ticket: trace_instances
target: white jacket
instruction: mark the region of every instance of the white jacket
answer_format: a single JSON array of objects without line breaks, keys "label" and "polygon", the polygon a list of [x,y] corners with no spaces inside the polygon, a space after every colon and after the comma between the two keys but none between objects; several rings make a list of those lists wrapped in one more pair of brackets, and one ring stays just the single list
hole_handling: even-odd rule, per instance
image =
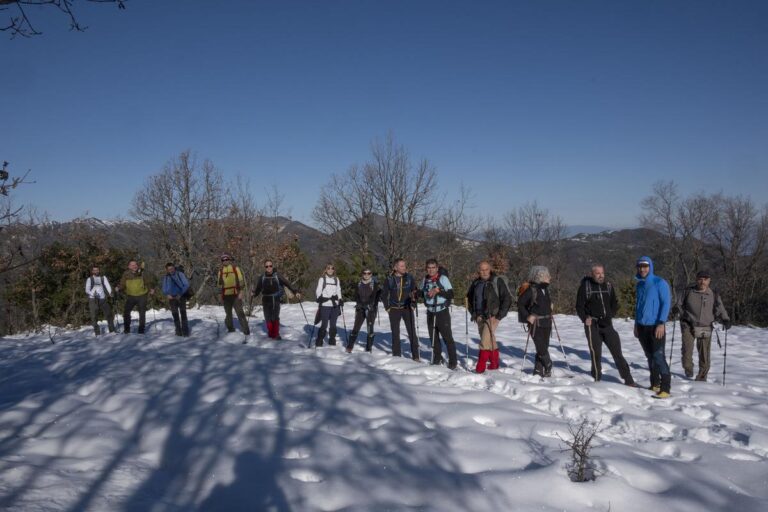
[{"label": "white jacket", "polygon": [[[329,298],[335,295],[338,300],[342,300],[342,294],[341,283],[337,276],[329,277],[331,276],[325,276],[319,278],[316,290],[316,297],[318,298],[322,297]],[[333,303],[330,300],[319,304],[323,307],[333,307]],[[325,278],[325,287],[322,286]]]},{"label": "white jacket", "polygon": [[[99,299],[103,299],[112,294],[112,289],[106,276],[101,275],[99,276],[89,276],[86,280],[85,287],[85,291],[89,298]],[[91,283],[93,279],[93,287]]]}]

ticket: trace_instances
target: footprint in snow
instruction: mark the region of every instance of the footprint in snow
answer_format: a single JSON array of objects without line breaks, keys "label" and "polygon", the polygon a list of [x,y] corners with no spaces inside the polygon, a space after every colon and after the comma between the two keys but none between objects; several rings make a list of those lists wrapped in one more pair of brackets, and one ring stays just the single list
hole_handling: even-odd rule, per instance
[{"label": "footprint in snow", "polygon": [[494,428],[500,426],[492,419],[487,417],[481,416],[476,416],[472,418],[475,422],[483,426]]},{"label": "footprint in snow", "polygon": [[290,477],[298,481],[309,483],[319,483],[323,481],[322,476],[314,471],[302,469],[290,470]]},{"label": "footprint in snow", "polygon": [[247,419],[261,421],[273,421],[277,419],[277,413],[273,411],[256,411],[246,414]]},{"label": "footprint in snow", "polygon": [[283,459],[289,459],[293,460],[302,459],[306,459],[310,457],[310,452],[306,449],[298,448],[291,449],[283,455]]}]

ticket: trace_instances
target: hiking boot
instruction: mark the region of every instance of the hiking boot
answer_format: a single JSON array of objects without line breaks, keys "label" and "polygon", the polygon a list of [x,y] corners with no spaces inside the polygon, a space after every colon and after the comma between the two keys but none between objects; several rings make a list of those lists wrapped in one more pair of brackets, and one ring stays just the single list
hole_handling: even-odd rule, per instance
[{"label": "hiking boot", "polygon": [[707,380],[706,376],[699,375],[695,378],[695,382],[696,381],[706,382]]},{"label": "hiking boot", "polygon": [[450,362],[447,367],[448,367],[449,370],[456,370],[457,368],[457,363],[455,362]]},{"label": "hiking boot", "polygon": [[372,348],[374,340],[374,335],[368,335],[366,343],[365,351],[368,352],[372,352]]},{"label": "hiking boot", "polygon": [[647,389],[654,391],[652,392],[658,393],[661,391],[661,387],[659,386],[651,386]]},{"label": "hiking boot", "polygon": [[687,370],[686,368],[685,372],[685,376],[690,379],[693,378],[694,372],[693,374],[693,370]]},{"label": "hiking boot", "polygon": [[100,327],[94,327],[94,334],[97,336],[99,336],[101,333]]},{"label": "hiking boot", "polygon": [[278,335],[274,338],[277,340],[282,340],[282,337],[279,335]]},{"label": "hiking boot", "polygon": [[175,335],[178,336],[182,336],[182,330],[180,329],[176,329],[175,331]]},{"label": "hiking boot", "polygon": [[668,398],[671,396],[669,392],[663,391],[660,391],[655,394],[655,398],[664,399]]},{"label": "hiking boot", "polygon": [[344,350],[346,350],[346,353],[352,353],[353,350],[352,347],[348,347]]},{"label": "hiking boot", "polygon": [[490,364],[488,369],[493,370],[499,369],[500,365],[500,354],[499,349],[498,349],[491,351],[490,360]]},{"label": "hiking boot", "polygon": [[635,382],[632,380],[626,380],[624,383],[625,386],[636,388],[639,388],[639,385]]}]

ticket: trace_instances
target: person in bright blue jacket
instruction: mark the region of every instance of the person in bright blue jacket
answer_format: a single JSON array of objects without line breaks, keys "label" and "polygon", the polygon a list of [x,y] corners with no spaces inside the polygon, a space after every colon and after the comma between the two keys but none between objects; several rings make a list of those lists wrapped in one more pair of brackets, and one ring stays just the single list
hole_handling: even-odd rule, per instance
[{"label": "person in bright blue jacket", "polygon": [[655,391],[658,398],[666,398],[670,396],[671,388],[671,376],[669,367],[666,361],[665,350],[665,323],[668,317],[671,306],[671,296],[669,284],[662,278],[654,274],[654,269],[652,259],[643,255],[636,263],[636,302],[634,335],[639,341],[647,358],[650,371],[651,389]]},{"label": "person in bright blue jacket", "polygon": [[176,336],[189,336],[189,331],[186,310],[186,304],[187,294],[190,284],[183,271],[177,269],[173,263],[166,263],[166,274],[163,279],[162,284],[163,294],[167,297],[170,309],[174,320]]}]

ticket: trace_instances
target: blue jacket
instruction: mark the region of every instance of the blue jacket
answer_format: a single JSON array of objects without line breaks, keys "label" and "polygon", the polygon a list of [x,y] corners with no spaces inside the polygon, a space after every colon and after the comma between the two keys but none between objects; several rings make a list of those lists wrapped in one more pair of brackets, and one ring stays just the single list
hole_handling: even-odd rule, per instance
[{"label": "blue jacket", "polygon": [[172,275],[168,274],[164,275],[162,286],[163,294],[167,296],[182,296],[189,288],[189,281],[183,272],[177,271]]},{"label": "blue jacket", "polygon": [[654,274],[654,267],[651,258],[644,256],[638,259],[638,263],[643,262],[649,263],[650,268],[648,276],[644,279],[637,274],[635,278],[637,282],[636,289],[636,300],[635,323],[639,325],[649,326],[662,324],[666,322],[668,317],[671,305],[671,295],[668,283],[662,278]]}]

